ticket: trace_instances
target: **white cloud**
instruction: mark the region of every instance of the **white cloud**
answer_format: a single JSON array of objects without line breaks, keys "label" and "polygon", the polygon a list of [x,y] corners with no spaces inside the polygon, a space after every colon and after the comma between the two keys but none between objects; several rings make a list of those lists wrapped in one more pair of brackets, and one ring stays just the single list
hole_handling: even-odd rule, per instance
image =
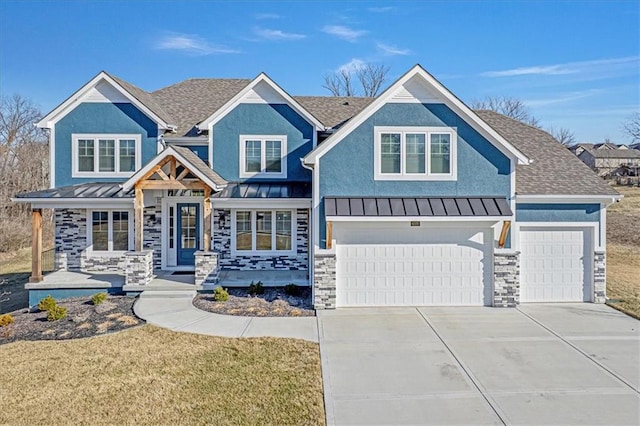
[{"label": "white cloud", "polygon": [[563,103],[567,103],[572,101],[581,99],[593,96],[599,94],[604,91],[596,89],[592,89],[578,92],[573,92],[562,94],[558,96],[542,99],[536,99],[526,100],[522,101],[528,106],[535,107],[547,106],[555,104]]},{"label": "white cloud", "polygon": [[156,40],[154,47],[160,50],[171,50],[182,51],[189,54],[194,55],[226,54],[233,53],[238,53],[241,51],[222,45],[213,44],[202,38],[196,35],[176,33],[169,33]]},{"label": "white cloud", "polygon": [[299,40],[307,37],[305,34],[293,33],[289,33],[281,30],[275,29],[255,28],[254,31],[256,35],[263,39],[274,40]]},{"label": "white cloud", "polygon": [[351,73],[359,70],[365,67],[366,63],[362,60],[357,58],[353,58],[352,60],[338,67],[337,71],[340,72],[344,72]]},{"label": "white cloud", "polygon": [[378,13],[382,13],[389,12],[395,9],[395,7],[391,6],[386,6],[382,7],[371,7],[367,9],[369,12]]},{"label": "white cloud", "polygon": [[562,64],[522,67],[505,70],[484,72],[480,76],[489,77],[504,77],[533,75],[564,75],[591,72],[608,68],[614,67],[618,68],[623,67],[630,67],[637,68],[640,58],[639,56],[626,57],[608,59],[574,62],[570,62]]},{"label": "white cloud", "polygon": [[394,56],[397,55],[407,55],[411,53],[410,49],[405,49],[399,48],[395,46],[382,43],[377,43],[377,48],[381,51],[386,55]]},{"label": "white cloud", "polygon": [[327,25],[322,28],[322,31],[328,34],[333,35],[340,38],[351,42],[355,42],[359,38],[367,34],[369,32],[365,30],[356,30],[345,26],[339,25]]},{"label": "white cloud", "polygon": [[278,14],[274,13],[260,13],[255,15],[254,14],[255,19],[262,20],[275,19],[279,19],[282,17]]}]

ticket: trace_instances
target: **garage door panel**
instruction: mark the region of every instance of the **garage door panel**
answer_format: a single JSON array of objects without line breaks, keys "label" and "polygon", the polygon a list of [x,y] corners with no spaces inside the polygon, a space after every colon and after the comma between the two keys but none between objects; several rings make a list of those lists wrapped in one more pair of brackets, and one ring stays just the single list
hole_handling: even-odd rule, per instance
[{"label": "garage door panel", "polygon": [[[490,280],[491,268],[483,241],[488,232],[480,229],[407,228],[406,223],[404,228],[393,228],[389,229],[342,226],[333,226],[337,244],[337,306],[415,306],[438,305],[479,305],[490,304],[491,295]],[[373,240],[372,235],[377,236],[378,240]]]},{"label": "garage door panel", "polygon": [[556,302],[587,301],[591,299],[591,266],[590,257],[584,254],[592,252],[590,243],[591,231],[586,228],[562,228],[548,229],[529,227],[524,227],[520,229],[521,297],[521,302]]}]

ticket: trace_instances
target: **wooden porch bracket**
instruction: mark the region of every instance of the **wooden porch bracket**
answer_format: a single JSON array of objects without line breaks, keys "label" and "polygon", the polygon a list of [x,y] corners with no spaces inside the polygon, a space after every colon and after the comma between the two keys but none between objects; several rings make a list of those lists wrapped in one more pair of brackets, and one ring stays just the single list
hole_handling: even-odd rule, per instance
[{"label": "wooden porch bracket", "polygon": [[498,244],[499,248],[504,248],[509,229],[510,229],[511,221],[504,221],[499,240]]},{"label": "wooden porch bracket", "polygon": [[332,222],[328,221],[326,224],[326,247],[327,249],[331,249],[332,247]]},{"label": "wooden porch bracket", "polygon": [[42,209],[33,209],[32,212],[32,272],[28,282],[34,283],[43,281],[42,264]]}]

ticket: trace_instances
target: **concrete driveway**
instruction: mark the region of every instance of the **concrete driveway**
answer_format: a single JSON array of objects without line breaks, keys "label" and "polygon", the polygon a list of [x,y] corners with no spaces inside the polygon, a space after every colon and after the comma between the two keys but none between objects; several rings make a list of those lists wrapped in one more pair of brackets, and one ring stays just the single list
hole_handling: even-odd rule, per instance
[{"label": "concrete driveway", "polygon": [[517,309],[501,309],[477,307],[344,309],[318,312],[318,319],[326,411],[328,424],[390,424],[463,424],[640,425],[640,322],[603,305],[586,304],[539,304],[523,305]]}]

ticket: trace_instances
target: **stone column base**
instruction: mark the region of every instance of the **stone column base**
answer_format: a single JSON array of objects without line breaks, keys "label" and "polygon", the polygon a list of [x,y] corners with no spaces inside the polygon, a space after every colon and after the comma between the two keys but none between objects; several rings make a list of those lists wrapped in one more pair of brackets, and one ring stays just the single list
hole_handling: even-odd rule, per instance
[{"label": "stone column base", "polygon": [[207,251],[197,251],[195,254],[195,285],[199,286],[208,285],[216,285],[219,279],[218,254],[217,252]]},{"label": "stone column base", "polygon": [[605,303],[606,299],[606,253],[603,251],[596,251],[594,254],[594,270],[593,303]]},{"label": "stone column base", "polygon": [[125,253],[125,286],[144,286],[150,283],[153,278],[153,250],[145,250],[143,251],[133,251]]},{"label": "stone column base", "polygon": [[520,292],[519,259],[519,252],[507,249],[494,249],[494,273],[493,304],[494,307],[516,307],[519,303]]},{"label": "stone column base", "polygon": [[335,252],[326,251],[322,252],[317,251],[314,256],[314,272],[313,281],[314,307],[316,310],[323,309],[336,309],[336,256]]}]

